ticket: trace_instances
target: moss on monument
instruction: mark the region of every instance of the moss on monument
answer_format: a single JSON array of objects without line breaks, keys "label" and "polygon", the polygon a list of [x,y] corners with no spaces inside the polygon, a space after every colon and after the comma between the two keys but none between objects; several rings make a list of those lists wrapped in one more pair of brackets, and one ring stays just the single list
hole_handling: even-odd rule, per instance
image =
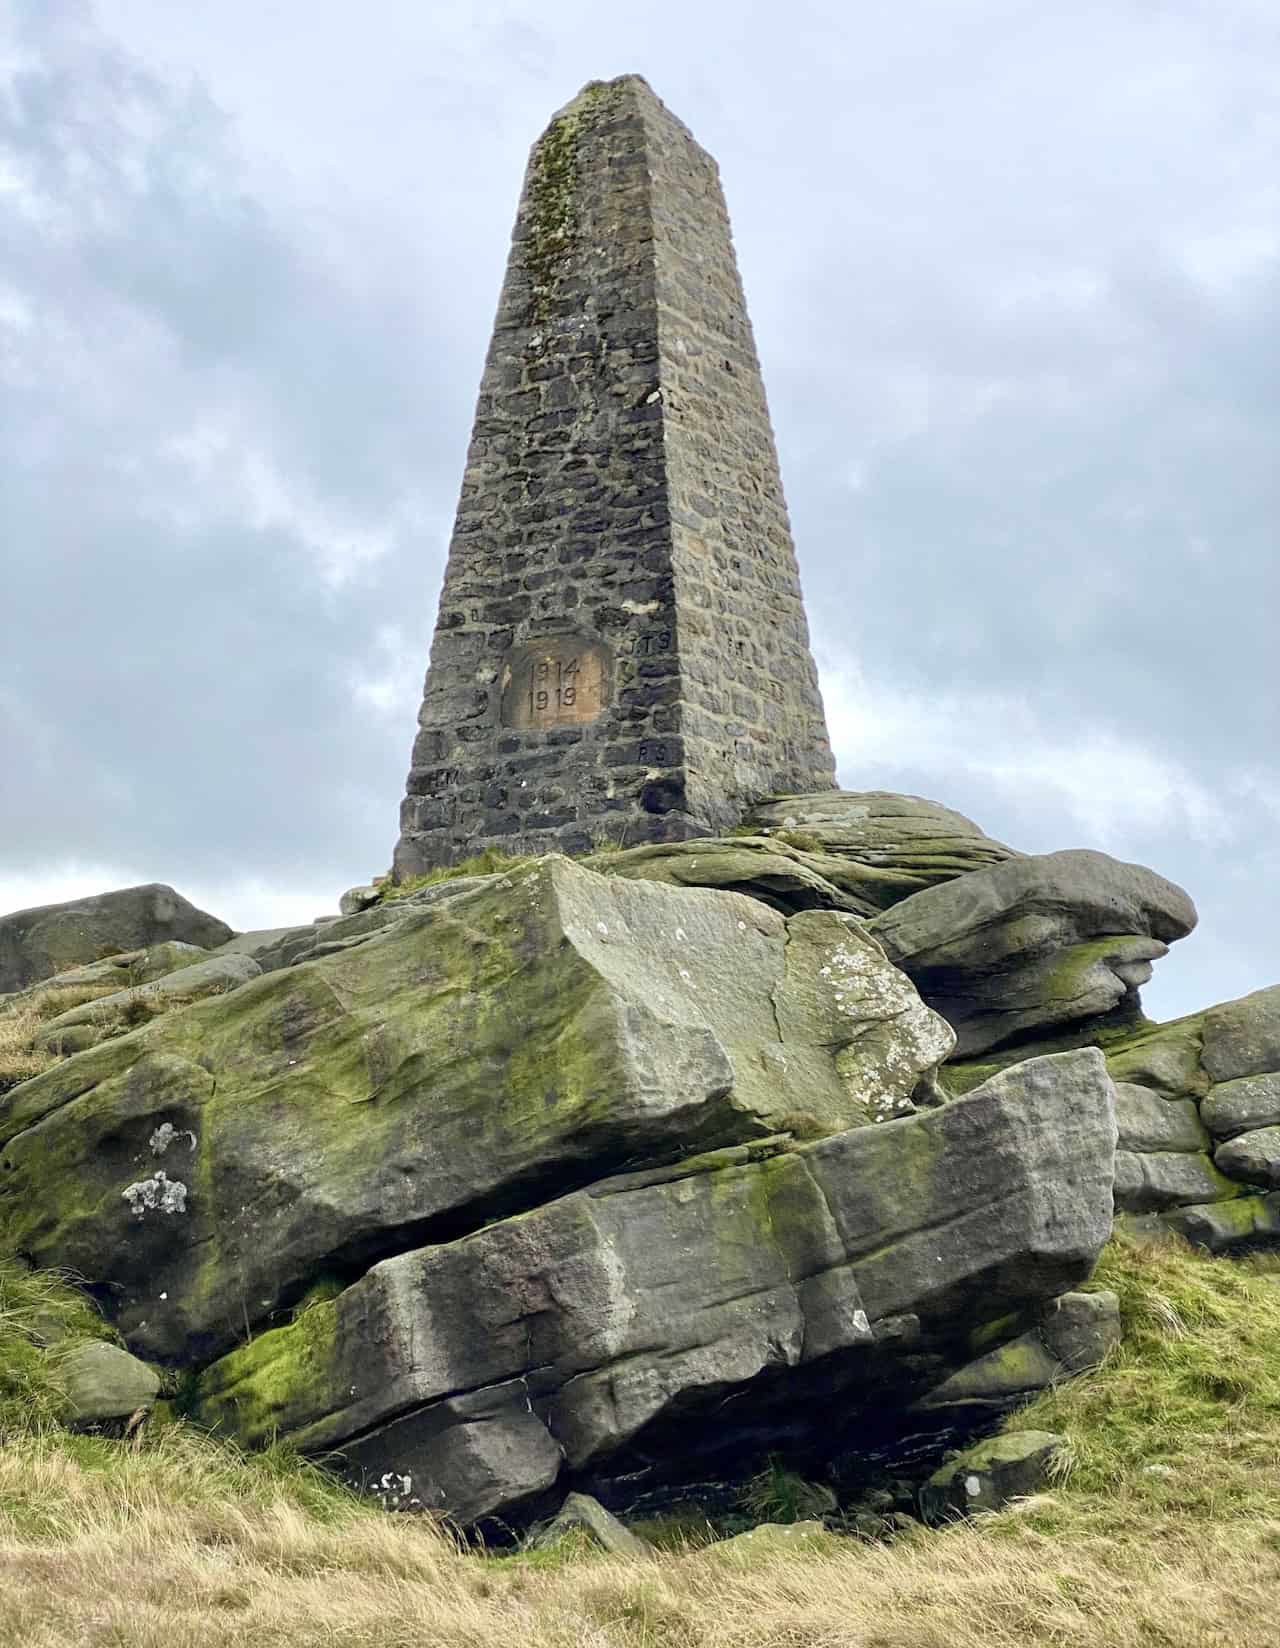
[{"label": "moss on monument", "polygon": [[531,154],[526,187],[528,237],[524,258],[533,286],[532,314],[537,321],[548,318],[551,294],[561,261],[576,243],[579,228],[576,197],[579,178],[578,151],[579,131],[583,115],[611,92],[608,82],[590,81],[572,102],[553,119]]}]

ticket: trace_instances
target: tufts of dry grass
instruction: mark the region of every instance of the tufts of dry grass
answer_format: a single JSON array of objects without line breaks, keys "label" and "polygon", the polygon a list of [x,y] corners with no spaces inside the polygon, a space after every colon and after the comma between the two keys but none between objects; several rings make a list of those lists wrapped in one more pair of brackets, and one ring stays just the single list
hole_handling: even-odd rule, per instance
[{"label": "tufts of dry grass", "polygon": [[0,1451],[0,1648],[239,1648],[822,1648],[1270,1648],[1280,1631],[1280,1281],[1259,1266],[1206,1259],[1179,1247],[1146,1248],[1120,1238],[1107,1252],[1098,1280],[1120,1292],[1129,1337],[1108,1366],[1043,1397],[1015,1423],[1056,1426],[1068,1435],[1071,1472],[1049,1491],[997,1515],[935,1531],[917,1530],[886,1546],[824,1536],[801,1549],[731,1561],[726,1547],[668,1551],[636,1563],[576,1551],[498,1558],[461,1552],[433,1522],[372,1512],[316,1471],[279,1453],[249,1458],[176,1425],[155,1426],[138,1447],[39,1428],[11,1433]]},{"label": "tufts of dry grass", "polygon": [[378,903],[392,902],[409,896],[437,883],[468,876],[478,876],[518,870],[535,861],[530,855],[509,854],[495,848],[486,848],[480,853],[450,866],[442,866],[417,876],[408,877],[400,883],[384,882],[379,889]]},{"label": "tufts of dry grass", "polygon": [[0,1003],[0,1094],[57,1063],[61,1055],[36,1045],[35,1038],[48,1021],[73,1008],[101,998],[119,987],[112,984],[90,985],[59,985],[55,978],[38,989],[10,997]]}]

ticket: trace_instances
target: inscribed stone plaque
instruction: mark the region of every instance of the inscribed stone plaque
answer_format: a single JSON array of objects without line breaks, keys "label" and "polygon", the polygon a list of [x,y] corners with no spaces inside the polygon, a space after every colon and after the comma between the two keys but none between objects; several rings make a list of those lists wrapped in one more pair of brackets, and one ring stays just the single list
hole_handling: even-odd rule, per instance
[{"label": "inscribed stone plaque", "polygon": [[513,651],[503,669],[502,723],[511,728],[538,728],[585,724],[595,721],[609,701],[612,681],[612,659],[605,645],[576,635],[544,639]]}]

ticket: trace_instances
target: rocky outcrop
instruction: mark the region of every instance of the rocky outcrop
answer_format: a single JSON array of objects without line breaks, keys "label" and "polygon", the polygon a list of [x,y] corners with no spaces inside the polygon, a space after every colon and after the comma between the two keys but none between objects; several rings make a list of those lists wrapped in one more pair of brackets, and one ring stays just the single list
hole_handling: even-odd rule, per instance
[{"label": "rocky outcrop", "polygon": [[[408,1477],[421,1498],[464,1523],[533,1505],[558,1483],[613,1484],[657,1458],[676,1476],[783,1423],[792,1436],[806,1424],[805,1390],[900,1404],[954,1364],[958,1326],[997,1320],[1058,1294],[1086,1276],[1110,1228],[1112,1096],[1100,1053],[1087,1050],[1016,1066],[956,1103],[876,1128],[856,1128],[818,1142],[770,1141],[604,1182],[463,1238],[382,1261],[349,1289],[216,1363],[200,1380],[196,1416],[252,1443],[280,1434],[308,1451],[339,1450],[362,1482]],[[819,1403],[808,1422],[830,1430],[830,1412]]]},{"label": "rocky outcrop", "polygon": [[892,960],[910,976],[922,994],[957,1030],[957,1056],[969,1056],[1081,1021],[1139,1015],[1138,987],[1150,977],[1152,962],[1195,926],[1195,908],[1182,890],[1148,870],[1090,851],[1069,851],[1011,860],[912,895],[873,920],[869,927]]},{"label": "rocky outcrop", "polygon": [[[1172,1230],[1217,1252],[1274,1242],[1280,1235],[1280,1192],[1276,1147],[1280,1126],[1280,989],[1278,985],[1164,1025],[1143,1023],[1129,1033],[1105,1035],[1107,1065],[1115,1084],[1119,1137],[1116,1158],[1115,1203],[1118,1214],[1142,1227]],[[948,1085],[957,1092],[1020,1059],[1039,1056],[1063,1044],[1044,1041],[1024,1044],[981,1060],[952,1064],[944,1073]],[[1094,1032],[1085,1027],[1078,1039],[1087,1041]]]},{"label": "rocky outcrop", "polygon": [[846,865],[846,873],[876,909],[884,909],[925,888],[1022,856],[1002,843],[990,839],[972,820],[938,803],[921,797],[883,792],[826,791],[783,797],[756,806],[745,818],[746,827],[806,845]]},{"label": "rocky outcrop", "polygon": [[54,905],[36,907],[0,917],[0,993],[17,991],[73,967],[94,962],[110,952],[131,951],[174,940],[212,950],[233,937],[232,929],[216,918],[196,908],[167,885],[148,884]]},{"label": "rocky outcrop", "polygon": [[780,1131],[822,1135],[911,1110],[913,1092],[952,1047],[952,1034],[851,918],[827,911],[784,918],[737,895],[602,878],[561,858],[408,911],[351,947],[259,978],[69,1059],[0,1099],[0,1210],[10,1247],[37,1263],[72,1267],[103,1290],[130,1348],[153,1360],[187,1361],[215,1354],[330,1272],[347,1273],[393,1251],[454,1234],[615,1170]]},{"label": "rocky outcrop", "polygon": [[608,874],[739,891],[787,913],[814,908],[836,909],[870,917],[922,889],[1019,856],[986,836],[968,818],[921,798],[873,792],[828,792],[782,798],[753,809],[742,831],[732,837],[657,844],[598,855],[589,862]]},{"label": "rocky outcrop", "polygon": [[863,916],[874,915],[879,906],[862,891],[862,877],[849,871],[842,861],[816,850],[806,850],[782,840],[762,835],[656,844],[594,856],[586,862],[612,876],[656,881],[676,886],[709,887],[742,893],[785,913],[809,909],[835,909]]},{"label": "rocky outcrop", "polygon": [[[178,1368],[193,1417],[250,1445],[278,1435],[340,1467],[390,1509],[442,1508],[460,1524],[517,1526],[552,1513],[566,1491],[595,1494],[615,1509],[754,1476],[775,1449],[850,1494],[881,1473],[899,1515],[942,1454],[1042,1388],[1098,1364],[1120,1333],[1113,1296],[1077,1291],[1117,1215],[1227,1251],[1280,1238],[1280,987],[1160,1027],[1143,1021],[1136,989],[1156,956],[1195,922],[1186,895],[1151,872],[1085,851],[1021,858],[957,815],[915,798],[830,794],[779,800],[758,809],[747,835],[532,862],[407,889],[355,889],[341,913],[301,926],[218,938],[215,949],[170,936],[82,966],[0,1007],[36,1048],[89,1046],[34,1077],[15,1067],[0,1103],[0,1236],[5,1254],[83,1275],[128,1347],[90,1350],[90,1371],[132,1370],[117,1408],[155,1382],[129,1355]],[[994,1455],[932,1484],[938,1515],[998,1503],[1039,1465]]]}]

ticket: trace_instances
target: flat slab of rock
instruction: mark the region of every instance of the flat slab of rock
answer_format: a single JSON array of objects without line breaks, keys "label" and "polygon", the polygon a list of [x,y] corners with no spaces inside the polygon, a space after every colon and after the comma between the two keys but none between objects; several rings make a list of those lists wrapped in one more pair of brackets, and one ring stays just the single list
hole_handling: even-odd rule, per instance
[{"label": "flat slab of rock", "polygon": [[1208,1153],[1162,1151],[1142,1153],[1118,1150],[1116,1156],[1114,1203],[1118,1212],[1137,1213],[1160,1211],[1182,1206],[1230,1199],[1240,1194],[1240,1185],[1231,1180]]},{"label": "flat slab of rock", "polygon": [[864,896],[878,909],[884,909],[922,889],[1022,855],[985,835],[979,826],[965,816],[926,798],[887,792],[829,791],[782,797],[758,805],[746,816],[745,825],[813,841],[825,855],[845,860]]},{"label": "flat slab of rock", "polygon": [[1069,851],[1010,860],[914,894],[874,919],[869,926],[890,957],[911,976],[924,998],[954,1025],[961,1057],[1000,1047],[1004,1043],[1125,1009],[1137,1013],[1137,989],[1150,975],[1150,963],[1195,926],[1195,909],[1183,890],[1149,870],[1088,851]]},{"label": "flat slab of rock", "polygon": [[766,836],[740,836],[648,845],[589,859],[587,863],[607,874],[691,887],[711,887],[743,893],[787,914],[806,909],[835,909],[863,916],[873,915],[881,906],[863,890],[866,877],[849,869],[847,862],[812,849],[806,850]]},{"label": "flat slab of rock", "polygon": [[1118,1130],[1118,1149],[1135,1152],[1181,1152],[1204,1153],[1210,1149],[1210,1139],[1194,1100],[1190,1098],[1166,1098],[1158,1092],[1135,1083],[1116,1081],[1116,1107]]},{"label": "flat slab of rock", "polygon": [[1210,1081],[1215,1084],[1280,1070],[1280,984],[1208,1009],[1204,1016],[1204,1046],[1202,1062]]},{"label": "flat slab of rock", "polygon": [[36,907],[0,916],[0,993],[15,992],[69,968],[98,961],[107,952],[134,951],[173,939],[211,950],[234,936],[231,927],[193,905],[166,884],[150,884],[51,905]]},{"label": "flat slab of rock", "polygon": [[[609,1180],[458,1240],[386,1259],[340,1295],[223,1358],[201,1377],[195,1416],[251,1445],[281,1434],[312,1453],[340,1449],[359,1481],[408,1475],[423,1498],[463,1522],[515,1512],[574,1471],[606,1472],[643,1432],[647,1455],[687,1464],[714,1434],[722,1445],[745,1433],[759,1444],[772,1424],[829,1426],[831,1402],[873,1387],[879,1402],[909,1402],[924,1365],[961,1361],[974,1325],[1049,1300],[1086,1276],[1111,1228],[1112,1091],[1100,1053],[1091,1049],[1018,1065],[948,1106],[799,1146],[781,1141],[739,1147],[671,1167]],[[827,1400],[805,1402],[804,1369],[818,1378]],[[781,1371],[791,1370],[790,1400],[777,1412]]]},{"label": "flat slab of rock", "polygon": [[832,1538],[824,1524],[816,1519],[789,1523],[762,1523],[744,1532],[708,1545],[701,1554],[704,1559],[736,1566],[746,1567],[761,1559],[787,1553],[800,1553]]},{"label": "flat slab of rock", "polygon": [[156,1361],[206,1359],[303,1294],[316,1276],[464,1230],[620,1168],[783,1131],[825,1133],[909,1110],[912,1090],[951,1048],[953,1035],[849,916],[815,910],[790,919],[734,894],[603,878],[563,858],[550,858],[419,908],[325,959],[271,973],[73,1057],[0,1098],[0,1210],[13,1248],[101,1283],[129,1347]]},{"label": "flat slab of rock", "polygon": [[1274,1247],[1280,1237],[1280,1191],[1270,1191],[1202,1205],[1190,1205],[1172,1209],[1160,1215],[1160,1224],[1165,1228],[1172,1229],[1193,1244],[1214,1253],[1242,1252],[1259,1246]]}]

